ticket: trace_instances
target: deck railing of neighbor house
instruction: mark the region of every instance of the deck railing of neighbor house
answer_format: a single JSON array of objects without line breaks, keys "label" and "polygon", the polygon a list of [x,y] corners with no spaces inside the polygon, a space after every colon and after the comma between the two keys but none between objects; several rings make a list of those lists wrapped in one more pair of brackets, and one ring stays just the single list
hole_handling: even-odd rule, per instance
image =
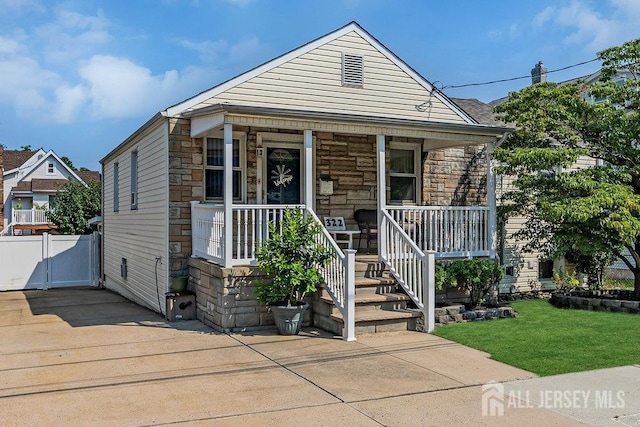
[{"label": "deck railing of neighbor house", "polygon": [[33,208],[28,210],[18,210],[16,209],[12,210],[12,225],[21,224],[48,224],[49,222],[46,214],[47,212],[46,210]]},{"label": "deck railing of neighbor house", "polygon": [[490,256],[489,208],[485,207],[431,206],[387,206],[387,210],[391,216],[422,251],[435,251],[438,258],[457,257]]},{"label": "deck railing of neighbor house", "polygon": [[321,272],[325,281],[327,291],[331,296],[336,306],[339,310],[343,317],[343,338],[348,341],[355,341],[355,250],[348,249],[343,252],[312,209],[307,209],[307,213],[312,216],[317,223],[321,225],[321,233],[317,235],[317,242],[329,249],[331,255],[330,262],[326,265],[322,267]]},{"label": "deck railing of neighbor house", "polygon": [[422,251],[394,218],[387,212],[383,210],[381,227],[382,235],[378,237],[384,240],[380,246],[380,255],[392,274],[417,306],[422,310],[424,317],[424,331],[431,332],[435,326],[435,284],[434,280],[435,272],[435,253],[431,251]]}]

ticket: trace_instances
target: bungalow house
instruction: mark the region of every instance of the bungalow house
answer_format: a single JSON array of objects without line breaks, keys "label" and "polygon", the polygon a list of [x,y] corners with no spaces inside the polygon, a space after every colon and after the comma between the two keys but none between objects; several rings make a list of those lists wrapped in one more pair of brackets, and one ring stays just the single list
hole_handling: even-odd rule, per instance
[{"label": "bungalow house", "polygon": [[3,166],[2,200],[3,210],[2,234],[22,235],[45,232],[54,229],[54,225],[49,223],[46,212],[54,203],[56,194],[60,187],[70,180],[74,180],[79,182],[100,181],[100,174],[95,171],[76,171],[63,162],[52,150],[46,151],[40,149],[36,151],[12,150],[3,150]]},{"label": "bungalow house", "polygon": [[[326,218],[345,219],[348,233],[325,227],[319,240],[332,251],[332,261],[324,270],[326,286],[316,297],[306,320],[353,340],[356,329],[368,332],[416,327],[423,318],[423,330],[431,331],[434,320],[433,259],[478,256],[495,258],[495,185],[486,155],[511,131],[508,127],[480,124],[355,22],[351,23],[156,114],[101,160],[103,176],[103,262],[105,286],[159,312],[165,312],[164,295],[176,281],[189,277],[189,289],[196,294],[197,318],[217,329],[228,331],[267,327],[274,321],[266,308],[256,304],[253,283],[261,274],[255,266],[255,251],[266,235],[268,223],[280,217],[285,209],[298,206],[324,226]],[[356,211],[371,218],[368,227],[358,228]],[[470,171],[468,159],[477,159]]]}]

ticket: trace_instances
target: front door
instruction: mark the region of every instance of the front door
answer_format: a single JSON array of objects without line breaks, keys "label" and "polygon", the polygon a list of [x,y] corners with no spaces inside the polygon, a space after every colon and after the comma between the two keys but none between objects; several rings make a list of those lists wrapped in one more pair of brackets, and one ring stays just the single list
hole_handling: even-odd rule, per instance
[{"label": "front door", "polygon": [[267,204],[300,204],[302,199],[302,151],[300,147],[282,146],[266,146],[265,174],[264,181],[266,184],[266,195],[265,199]]}]

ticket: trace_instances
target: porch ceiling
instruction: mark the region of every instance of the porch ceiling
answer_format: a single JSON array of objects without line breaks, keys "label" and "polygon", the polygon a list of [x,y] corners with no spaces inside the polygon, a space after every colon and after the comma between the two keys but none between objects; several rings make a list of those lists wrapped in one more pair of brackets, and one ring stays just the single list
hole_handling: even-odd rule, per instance
[{"label": "porch ceiling", "polygon": [[222,104],[218,104],[185,113],[181,116],[192,120],[191,137],[200,137],[210,130],[219,129],[225,123],[241,126],[252,126],[301,130],[308,129],[314,131],[421,138],[425,139],[424,150],[441,149],[460,146],[491,143],[511,132],[514,128],[471,124],[447,123],[374,116],[306,111]]}]

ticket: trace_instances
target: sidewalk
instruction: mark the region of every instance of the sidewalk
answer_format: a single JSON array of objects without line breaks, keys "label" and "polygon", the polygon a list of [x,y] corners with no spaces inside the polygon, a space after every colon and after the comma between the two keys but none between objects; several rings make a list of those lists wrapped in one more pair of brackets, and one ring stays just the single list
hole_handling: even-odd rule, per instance
[{"label": "sidewalk", "polygon": [[[107,291],[86,288],[59,290],[0,293],[0,425],[271,425],[350,426],[467,425],[471,426],[530,425],[561,426],[580,425],[575,415],[538,407],[507,410],[499,417],[482,416],[482,385],[492,380],[502,382],[521,380],[536,382],[545,381],[527,372],[490,360],[486,354],[431,335],[412,332],[359,336],[357,342],[348,343],[316,329],[305,329],[301,336],[283,337],[272,331],[231,335],[218,334],[195,320],[170,324],[158,315]],[[551,385],[539,382],[540,388]]]}]

